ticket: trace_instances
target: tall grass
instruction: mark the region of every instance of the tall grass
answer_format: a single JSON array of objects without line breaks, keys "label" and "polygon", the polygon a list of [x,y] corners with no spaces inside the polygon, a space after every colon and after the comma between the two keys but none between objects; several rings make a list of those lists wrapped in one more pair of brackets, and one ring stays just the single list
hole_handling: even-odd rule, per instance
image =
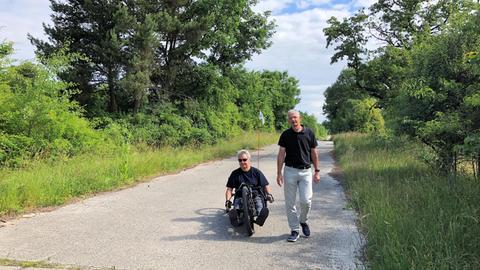
[{"label": "tall grass", "polygon": [[421,161],[422,146],[402,138],[387,139],[358,134],[345,134],[335,136],[335,151],[343,171],[347,190],[353,204],[361,213],[360,224],[367,238],[366,255],[369,266],[373,269],[480,269],[480,183],[467,175],[457,177],[454,181],[438,174],[433,168],[429,167]]},{"label": "tall grass", "polygon": [[[242,148],[253,149],[257,147],[257,134],[249,133],[211,146],[153,149],[122,145],[106,151],[81,155],[70,159],[53,162],[39,161],[25,169],[17,170],[0,170],[0,215],[14,215],[40,207],[60,205],[74,198],[85,196],[96,192],[105,191],[127,186],[150,177],[176,171],[180,169],[198,164],[205,161],[234,155],[236,151]],[[279,134],[262,133],[260,137],[260,146],[276,142]]]}]

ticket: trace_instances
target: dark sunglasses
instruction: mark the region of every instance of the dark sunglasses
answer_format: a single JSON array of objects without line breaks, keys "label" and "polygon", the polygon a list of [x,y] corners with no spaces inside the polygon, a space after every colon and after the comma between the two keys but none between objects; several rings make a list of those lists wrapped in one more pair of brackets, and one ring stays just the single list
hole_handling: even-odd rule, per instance
[{"label": "dark sunglasses", "polygon": [[241,161],[245,162],[249,159],[238,159],[238,162],[243,162]]}]

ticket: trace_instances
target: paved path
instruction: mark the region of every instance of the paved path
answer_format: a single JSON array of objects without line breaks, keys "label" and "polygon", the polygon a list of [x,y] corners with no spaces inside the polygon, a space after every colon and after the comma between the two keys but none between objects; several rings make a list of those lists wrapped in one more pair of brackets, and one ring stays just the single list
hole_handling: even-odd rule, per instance
[{"label": "paved path", "polygon": [[[270,207],[270,216],[264,227],[257,227],[253,237],[246,237],[243,231],[231,229],[223,208],[225,183],[230,172],[238,166],[235,157],[200,165],[173,175],[159,177],[153,180],[122,191],[104,194],[45,213],[38,214],[29,218],[22,218],[7,222],[0,230],[0,259],[5,258],[23,261],[43,261],[86,269],[112,268],[120,269],[356,269],[360,238],[355,223],[355,212],[346,208],[345,196],[339,183],[327,174],[333,169],[333,160],[329,153],[333,148],[332,142],[321,142],[319,147],[321,170],[321,184],[314,184],[314,195],[309,224],[313,235],[309,238],[300,238],[295,244],[286,241],[289,231],[285,214],[283,190],[276,185],[276,155],[278,147],[271,145],[260,152],[260,168],[270,181],[276,200]],[[253,165],[257,167],[257,153],[253,152]],[[0,269],[14,270],[19,267],[0,267]]]}]

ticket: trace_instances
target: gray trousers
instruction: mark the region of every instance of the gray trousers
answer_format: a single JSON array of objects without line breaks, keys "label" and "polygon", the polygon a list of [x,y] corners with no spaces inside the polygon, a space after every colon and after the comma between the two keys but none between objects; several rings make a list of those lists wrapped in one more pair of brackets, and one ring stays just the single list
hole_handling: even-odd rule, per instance
[{"label": "gray trousers", "polygon": [[[300,223],[306,223],[308,219],[308,214],[311,208],[311,203],[313,194],[312,177],[312,173],[311,169],[298,169],[286,166],[285,166],[283,175],[284,179],[284,188],[286,211],[289,226],[292,231],[300,231]],[[297,213],[296,200],[297,188],[299,191],[300,213]]]}]

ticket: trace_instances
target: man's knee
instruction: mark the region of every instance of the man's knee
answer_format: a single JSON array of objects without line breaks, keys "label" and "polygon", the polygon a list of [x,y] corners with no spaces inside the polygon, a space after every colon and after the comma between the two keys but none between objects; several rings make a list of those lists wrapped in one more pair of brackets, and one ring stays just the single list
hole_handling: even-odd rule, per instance
[{"label": "man's knee", "polygon": [[306,200],[300,200],[300,205],[303,207],[310,207],[312,203],[312,200],[310,199]]},{"label": "man's knee", "polygon": [[308,194],[300,194],[299,199],[300,204],[305,205],[311,205],[312,201],[312,196]]}]

